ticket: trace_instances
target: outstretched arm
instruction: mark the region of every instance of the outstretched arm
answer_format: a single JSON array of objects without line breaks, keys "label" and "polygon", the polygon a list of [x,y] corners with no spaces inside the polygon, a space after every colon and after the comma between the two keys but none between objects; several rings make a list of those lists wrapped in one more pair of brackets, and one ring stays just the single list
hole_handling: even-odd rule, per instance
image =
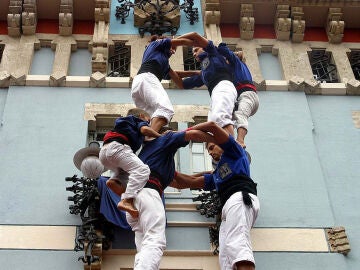
[{"label": "outstretched arm", "polygon": [[190,128],[189,129],[193,131],[198,130],[200,130],[207,133],[211,133],[213,137],[213,141],[210,141],[216,144],[222,144],[228,141],[229,135],[226,131],[214,122],[210,121],[211,122],[204,122],[196,125]]},{"label": "outstretched arm", "polygon": [[192,41],[192,44],[188,46],[192,46],[205,48],[208,44],[209,40],[195,32],[191,32],[180,36],[174,39],[184,39],[184,38]]},{"label": "outstretched arm", "polygon": [[159,137],[162,135],[160,134],[150,127],[148,126],[142,126],[140,129],[141,134],[145,136],[153,137],[157,138],[155,137]]},{"label": "outstretched arm", "polygon": [[204,188],[205,183],[205,179],[203,175],[197,176],[184,174],[179,172],[178,171],[173,180],[170,184],[170,186],[176,188],[180,189],[191,188],[195,189],[196,188]]},{"label": "outstretched arm", "polygon": [[171,39],[171,45],[172,47],[185,46],[189,46],[189,47],[193,46],[193,41],[190,39],[185,37],[181,38],[183,37],[179,37]]},{"label": "outstretched arm", "polygon": [[184,88],[183,83],[183,82],[182,78],[178,72],[173,70],[170,67],[169,74],[170,77],[173,81],[178,87],[179,88],[183,89]]}]

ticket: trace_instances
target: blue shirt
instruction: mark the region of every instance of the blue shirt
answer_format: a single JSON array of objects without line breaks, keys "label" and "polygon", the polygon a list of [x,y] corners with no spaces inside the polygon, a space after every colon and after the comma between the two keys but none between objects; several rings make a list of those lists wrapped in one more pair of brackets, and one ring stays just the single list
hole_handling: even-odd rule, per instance
[{"label": "blue shirt", "polygon": [[143,55],[142,63],[144,63],[148,62],[155,61],[159,64],[159,67],[162,73],[162,77],[166,77],[170,67],[169,63],[169,59],[171,55],[170,51],[171,47],[171,40],[170,38],[167,38],[163,39],[158,39],[149,43],[146,48]]},{"label": "blue shirt", "polygon": [[190,142],[185,140],[185,131],[181,132],[170,132],[163,135],[151,141],[145,143],[140,153],[139,152],[139,157],[144,163],[148,165],[151,171],[157,173],[161,177],[160,181],[164,190],[168,186],[173,179],[175,172],[175,162],[174,157],[176,153],[179,148],[187,146]]},{"label": "blue shirt", "polygon": [[196,75],[185,79],[183,81],[184,88],[187,89],[195,87],[199,87],[205,84],[209,91],[211,96],[212,89],[222,80],[228,80],[232,81],[232,75],[230,67],[227,63],[225,58],[219,53],[217,48],[212,41],[209,41],[207,47],[204,48],[204,52],[198,55],[201,65],[201,71],[200,75]]},{"label": "blue shirt", "polygon": [[219,189],[219,185],[226,181],[235,175],[244,175],[250,178],[250,168],[248,159],[245,150],[235,141],[234,137],[230,135],[228,141],[223,144],[219,145],[224,151],[221,157],[215,170],[212,174],[204,174],[205,180],[205,185],[204,189],[207,190]]},{"label": "blue shirt", "polygon": [[142,135],[140,131],[141,127],[146,126],[148,126],[148,122],[145,121],[139,118],[132,115],[124,117],[116,118],[115,122],[114,131],[115,131],[126,136],[129,140],[129,144],[132,149],[134,153],[140,148],[143,143],[144,139],[144,135]]},{"label": "blue shirt", "polygon": [[250,83],[253,81],[252,76],[248,68],[245,63],[242,62],[237,55],[236,55],[229,49],[225,43],[220,43],[218,47],[218,49],[219,53],[225,57],[229,62],[233,70],[233,82],[235,86],[239,83],[245,82],[249,82]]}]

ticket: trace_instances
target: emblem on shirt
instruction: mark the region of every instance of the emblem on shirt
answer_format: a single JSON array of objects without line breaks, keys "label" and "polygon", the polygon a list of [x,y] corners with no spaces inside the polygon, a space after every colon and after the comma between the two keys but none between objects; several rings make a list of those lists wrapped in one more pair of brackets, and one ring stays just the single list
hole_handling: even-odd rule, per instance
[{"label": "emblem on shirt", "polygon": [[223,179],[232,173],[232,171],[228,164],[226,163],[224,163],[224,164],[219,167],[221,168],[218,168],[219,174],[219,176]]},{"label": "emblem on shirt", "polygon": [[210,62],[209,58],[207,57],[203,59],[201,63],[202,69],[205,69],[209,66]]}]

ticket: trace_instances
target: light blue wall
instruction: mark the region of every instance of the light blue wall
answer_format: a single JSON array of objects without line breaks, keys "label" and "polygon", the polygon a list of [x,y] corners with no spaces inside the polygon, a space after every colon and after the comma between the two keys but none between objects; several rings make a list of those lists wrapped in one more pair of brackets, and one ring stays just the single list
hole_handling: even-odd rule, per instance
[{"label": "light blue wall", "polygon": [[77,49],[76,51],[72,52],[70,60],[68,75],[71,76],[89,76],[92,74],[91,65],[92,56],[88,49]]},{"label": "light blue wall", "polygon": [[263,52],[258,56],[259,60],[260,68],[262,75],[265,80],[283,80],[283,73],[279,61],[278,57],[273,55],[272,53],[267,53]]},{"label": "light blue wall", "polygon": [[31,68],[29,74],[34,75],[48,75],[52,73],[53,67],[53,63],[55,54],[53,50],[50,48],[43,47],[34,52],[34,56],[32,62]]},{"label": "light blue wall", "polygon": [[4,108],[6,103],[6,99],[8,91],[7,89],[1,89],[0,87],[0,129],[1,131],[1,126],[3,114]]},{"label": "light blue wall", "polygon": [[[352,250],[347,258],[338,254],[264,253],[260,252],[255,254],[259,269],[319,269],[318,265],[324,265],[328,269],[356,269],[360,262],[360,236],[358,232],[360,216],[355,206],[360,204],[359,164],[360,143],[360,129],[356,129],[352,121],[351,112],[359,109],[360,97],[346,97],[308,96],[299,92],[279,92],[259,92],[260,102],[259,111],[250,119],[249,132],[246,138],[247,149],[252,155],[252,176],[258,185],[261,208],[256,227],[326,227],[344,225],[348,234]],[[73,164],[72,159],[75,152],[86,145],[87,123],[84,119],[84,105],[89,102],[98,103],[132,103],[129,89],[62,88],[42,87],[18,87],[12,86],[7,90],[0,92],[0,112],[2,111],[3,124],[0,130],[0,181],[3,191],[0,198],[0,224],[72,225],[80,223],[79,218],[69,214],[67,197],[72,194],[65,190],[66,184],[64,177],[79,173]],[[168,90],[169,95],[174,104],[191,104],[208,105],[209,99],[207,90]],[[197,233],[188,233],[192,237],[197,237],[197,243],[192,244],[184,238],[174,238],[177,233],[176,228],[169,228],[167,232],[169,241],[169,248],[204,248],[209,242],[207,228],[203,228]],[[0,257],[3,262],[6,255],[12,258],[2,263],[8,269],[22,269],[15,261],[24,253],[25,261],[30,260],[31,251],[1,251]],[[71,260],[72,269],[79,269],[79,264],[74,257],[81,256],[57,252],[63,261]],[[35,257],[51,261],[54,253],[33,251]],[[190,219],[192,214],[180,214],[170,213],[169,220]],[[28,269],[49,269],[38,267],[33,261]]]}]

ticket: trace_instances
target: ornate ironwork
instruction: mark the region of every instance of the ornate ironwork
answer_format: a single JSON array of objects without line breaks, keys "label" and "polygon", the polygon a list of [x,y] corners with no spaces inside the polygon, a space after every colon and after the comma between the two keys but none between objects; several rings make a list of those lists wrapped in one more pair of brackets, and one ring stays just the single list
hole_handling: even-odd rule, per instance
[{"label": "ornate ironwork", "polygon": [[[137,8],[143,11],[148,17],[144,24],[139,27],[139,33],[142,38],[147,31],[152,35],[156,34],[159,35],[169,32],[174,36],[177,32],[179,26],[173,24],[166,16],[175,10],[179,9],[184,11],[186,18],[190,23],[192,25],[199,20],[199,15],[198,8],[194,7],[194,0],[184,0],[184,4],[180,4],[178,0],[135,0],[134,3],[129,0],[118,0],[119,6],[116,7],[115,17],[121,21],[122,25],[126,23],[126,18],[129,17],[131,8]],[[151,10],[148,8],[151,7]]]},{"label": "ornate ironwork", "polygon": [[186,52],[184,52],[184,69],[185,71],[190,70],[201,70],[201,66],[200,62],[199,62],[193,57],[192,48],[188,47]]},{"label": "ornate ironwork", "polygon": [[96,254],[95,249],[106,249],[110,248],[111,239],[113,238],[113,225],[105,219],[99,211],[100,207],[100,196],[97,187],[97,183],[95,179],[93,179],[82,177],[80,178],[75,175],[71,177],[65,177],[65,181],[74,183],[71,187],[66,187],[66,190],[74,193],[74,195],[68,197],[68,201],[73,202],[73,204],[69,206],[70,214],[80,215],[83,224],[79,226],[77,231],[74,250],[77,251],[84,251],[84,256],[81,256],[77,259],[89,265],[100,261],[100,254]]},{"label": "ornate ironwork", "polygon": [[317,81],[330,83],[334,83],[338,82],[337,71],[336,67],[332,62],[331,57],[331,53],[324,50],[314,50],[310,53],[309,58],[310,56],[310,62],[312,69],[314,77]]},{"label": "ornate ironwork", "polygon": [[108,77],[129,77],[130,75],[130,48],[126,47],[124,43],[116,43],[115,46],[113,55],[108,59],[110,71],[108,74]]},{"label": "ornate ironwork", "polygon": [[356,80],[360,80],[360,50],[354,50],[353,52],[352,50],[349,56],[349,59],[351,66],[352,69]]},{"label": "ornate ironwork", "polygon": [[5,45],[1,44],[0,45],[0,63],[2,58],[2,57]]},{"label": "ornate ironwork", "polygon": [[193,198],[193,201],[199,201],[202,203],[196,206],[201,215],[205,215],[205,217],[210,218],[216,217],[216,224],[209,227],[209,233],[210,243],[215,247],[213,252],[215,255],[219,253],[219,231],[221,220],[220,216],[221,214],[221,209],[222,209],[220,200],[218,194],[215,190],[210,192],[202,191],[201,194]]}]

